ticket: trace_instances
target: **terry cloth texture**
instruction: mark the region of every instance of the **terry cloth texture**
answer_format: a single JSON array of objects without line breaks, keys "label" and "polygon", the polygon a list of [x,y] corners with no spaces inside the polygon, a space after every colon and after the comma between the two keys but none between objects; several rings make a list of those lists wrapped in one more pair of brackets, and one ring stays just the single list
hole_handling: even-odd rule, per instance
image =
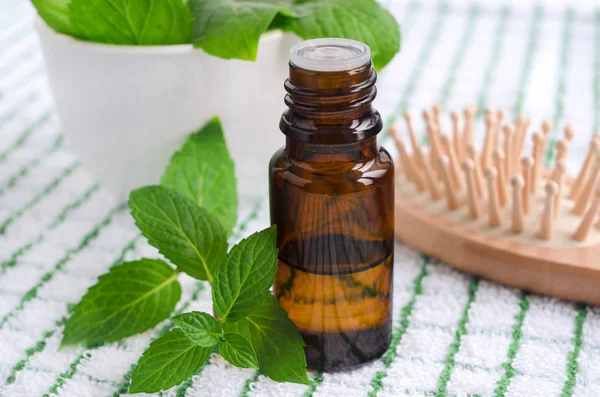
[{"label": "terry cloth texture", "polygon": [[[28,1],[0,0],[0,247],[0,397],[105,397],[126,395],[133,367],[150,342],[174,325],[167,320],[149,332],[90,350],[77,347],[57,351],[66,319],[87,288],[111,266],[140,257],[158,257],[158,253],[140,237],[126,208],[102,189],[63,143],[59,122],[52,102],[38,41],[32,27],[33,10]],[[278,384],[252,370],[233,368],[217,355],[179,387],[154,395],[195,397],[280,396],[488,396],[505,397],[600,396],[600,309],[530,294],[471,277],[397,243],[395,259],[393,344],[382,359],[350,373],[310,374],[311,385]],[[474,103],[481,107],[506,108],[510,119],[522,111],[531,115],[536,128],[544,118],[553,121],[555,138],[569,119],[578,134],[569,154],[570,169],[576,169],[586,150],[591,132],[600,130],[600,13],[581,8],[563,9],[510,5],[397,1],[383,2],[403,26],[403,50],[380,75],[377,106],[390,126],[406,108],[418,110],[437,102],[452,110]],[[267,197],[263,194],[241,200],[234,241],[269,225]],[[212,310],[208,285],[182,275],[183,295],[176,311]],[[395,152],[386,133],[380,140]]]}]

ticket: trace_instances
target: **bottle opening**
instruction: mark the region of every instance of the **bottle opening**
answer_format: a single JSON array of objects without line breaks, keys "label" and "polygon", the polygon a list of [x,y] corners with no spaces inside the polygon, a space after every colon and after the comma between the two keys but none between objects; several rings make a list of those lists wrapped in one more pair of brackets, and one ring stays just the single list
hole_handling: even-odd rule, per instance
[{"label": "bottle opening", "polygon": [[322,38],[302,42],[292,47],[290,54],[291,62],[298,67],[304,69],[314,71],[327,71],[331,72],[351,70],[362,66],[370,61],[370,49],[366,44],[353,40],[337,38]]}]

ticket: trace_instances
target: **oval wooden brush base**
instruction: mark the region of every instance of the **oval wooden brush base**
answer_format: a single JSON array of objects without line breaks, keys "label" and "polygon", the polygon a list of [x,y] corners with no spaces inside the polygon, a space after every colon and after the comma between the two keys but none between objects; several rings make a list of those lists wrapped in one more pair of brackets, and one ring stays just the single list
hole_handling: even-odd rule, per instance
[{"label": "oval wooden brush base", "polygon": [[417,140],[411,112],[403,114],[412,148],[411,154],[395,125],[389,129],[399,152],[396,186],[395,223],[396,236],[410,246],[434,258],[460,269],[506,285],[564,299],[600,305],[600,169],[600,133],[591,136],[588,152],[577,177],[573,181],[567,178],[566,158],[575,132],[571,125],[565,126],[563,139],[551,142],[552,124],[543,121],[540,131],[531,135],[531,156],[523,155],[531,119],[520,114],[513,124],[502,124],[507,114],[501,110],[488,109],[485,113],[485,132],[481,151],[473,142],[475,129],[476,107],[467,107],[462,113],[451,112],[452,133],[445,133],[441,105],[423,112],[427,133],[428,149]]},{"label": "oval wooden brush base", "polygon": [[574,242],[568,247],[554,247],[551,241],[534,243],[510,234],[510,226],[504,226],[505,235],[488,233],[474,228],[465,223],[452,221],[447,216],[428,211],[416,197],[421,194],[414,189],[407,189],[404,181],[398,180],[396,190],[395,225],[396,237],[406,244],[436,259],[459,269],[505,285],[563,299],[600,305],[600,243]]}]

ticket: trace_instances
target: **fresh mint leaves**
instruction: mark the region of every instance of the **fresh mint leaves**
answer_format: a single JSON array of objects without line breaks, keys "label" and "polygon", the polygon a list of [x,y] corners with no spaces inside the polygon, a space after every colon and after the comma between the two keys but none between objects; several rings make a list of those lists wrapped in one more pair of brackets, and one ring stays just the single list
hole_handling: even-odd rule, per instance
[{"label": "fresh mint leaves", "polygon": [[250,341],[257,354],[260,370],[271,379],[282,382],[291,382],[305,384],[309,383],[306,371],[306,360],[303,349],[304,343],[294,324],[289,319],[287,314],[280,306],[275,297],[269,296],[256,311],[244,319],[234,323],[227,323],[223,324],[225,331],[239,334]]},{"label": "fresh mint leaves", "polygon": [[76,37],[78,37],[78,33],[74,26],[70,17],[69,5],[71,0],[32,0],[33,5],[37,10],[41,18],[53,29],[57,32]]},{"label": "fresh mint leaves", "polygon": [[269,290],[273,283],[277,266],[276,229],[272,226],[241,241],[229,251],[212,284],[212,296],[216,311],[223,320],[237,321],[252,313],[270,294]]},{"label": "fresh mint leaves", "polygon": [[199,131],[189,137],[181,150],[175,154],[162,176],[161,185],[173,190],[182,196],[192,199],[198,206],[202,207],[216,218],[223,226],[228,236],[237,220],[237,196],[234,164],[228,152],[225,142],[221,125],[218,118],[213,118]]},{"label": "fresh mint leaves", "polygon": [[212,281],[216,270],[226,252],[227,244],[225,231],[217,219],[190,199],[180,196],[175,192],[160,186],[149,186],[133,190],[130,195],[129,205],[137,225],[150,244],[156,247],[163,255],[187,274],[198,279]]},{"label": "fresh mint leaves", "polygon": [[212,316],[203,312],[190,312],[172,318],[173,323],[177,325],[191,341],[193,343],[203,347],[212,347],[218,343],[222,338],[222,328],[218,321]]},{"label": "fresh mint leaves", "polygon": [[148,186],[131,191],[129,203],[136,224],[151,245],[155,246],[177,269],[160,260],[143,259],[114,267],[93,286],[75,308],[74,314],[66,324],[62,346],[77,344],[91,345],[118,340],[152,328],[171,314],[181,295],[181,288],[177,278],[181,271],[211,284],[215,316],[204,312],[193,312],[177,315],[171,319],[174,328],[157,338],[143,354],[133,372],[130,393],[152,393],[176,386],[198,371],[214,350],[232,365],[243,368],[254,368],[277,381],[308,383],[302,337],[269,290],[274,281],[277,265],[276,229],[273,225],[242,240],[227,253],[227,234],[235,221],[236,211],[231,202],[236,196],[233,162],[228,153],[219,121],[215,118],[188,139],[182,150],[175,155],[162,178],[162,186]]},{"label": "fresh mint leaves", "polygon": [[184,333],[181,329],[176,328],[168,332],[152,343],[148,349],[144,352],[133,373],[129,393],[152,393],[167,389],[181,383],[196,372],[205,362],[212,351],[212,347],[203,347],[193,343]]},{"label": "fresh mint leaves", "polygon": [[104,342],[116,341],[152,328],[170,315],[181,296],[181,288],[177,279],[178,273],[161,260],[142,259],[137,261],[125,263],[110,270],[110,272],[100,277],[98,283],[90,289],[75,308],[73,316],[69,319],[65,327],[62,345],[82,344],[89,346]]},{"label": "fresh mint leaves", "polygon": [[279,11],[286,12],[271,2],[256,0],[247,0],[243,1],[233,0],[190,0],[190,7],[196,21],[193,31],[192,40],[195,46],[200,48],[212,55],[227,59],[236,58],[246,60],[256,60],[259,39],[269,26]]},{"label": "fresh mint leaves", "polygon": [[375,0],[190,0],[190,6],[196,21],[192,38],[194,45],[204,49],[207,53],[223,58],[256,59],[259,39],[263,33],[274,28],[292,32],[305,39],[325,37],[337,37],[354,39],[365,43],[371,47],[373,64],[378,69],[383,68],[400,49],[400,34],[399,27],[393,16],[379,5]]},{"label": "fresh mint leaves", "polygon": [[70,13],[70,19],[77,33],[77,37],[91,41],[104,43],[130,45],[167,45],[188,43],[190,39],[193,25],[193,19],[186,4],[181,0],[71,0],[69,7]]},{"label": "fresh mint leaves", "polygon": [[133,45],[162,45],[190,43],[212,55],[227,59],[256,60],[260,37],[267,31],[277,29],[291,32],[303,38],[338,37],[356,39],[371,46],[374,66],[379,69],[385,66],[399,50],[400,42],[399,28],[393,17],[374,0],[32,0],[40,15],[54,30],[85,40],[112,44]]},{"label": "fresh mint leaves", "polygon": [[224,340],[219,345],[219,352],[223,357],[226,360],[233,365],[242,368],[253,368],[258,369],[259,367],[257,356],[250,342],[238,334],[232,333],[230,334],[224,334]]}]

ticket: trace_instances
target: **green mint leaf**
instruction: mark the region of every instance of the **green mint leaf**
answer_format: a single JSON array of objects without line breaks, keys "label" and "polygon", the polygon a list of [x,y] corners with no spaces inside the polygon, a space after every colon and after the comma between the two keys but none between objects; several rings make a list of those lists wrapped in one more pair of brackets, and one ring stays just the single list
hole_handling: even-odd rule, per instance
[{"label": "green mint leaf", "polygon": [[236,222],[237,214],[237,196],[234,163],[228,152],[220,121],[216,116],[197,132],[189,137],[181,150],[175,154],[162,177],[161,185],[171,189],[183,196],[193,200],[219,220],[229,235]]},{"label": "green mint leaf", "polygon": [[190,0],[190,6],[195,20],[192,38],[194,45],[215,56],[227,59],[235,58],[252,61],[256,59],[260,36],[264,33],[280,10],[286,12],[280,4],[288,4],[288,1],[243,0]]},{"label": "green mint leaf", "polygon": [[233,365],[240,368],[252,368],[259,369],[258,359],[254,350],[249,341],[240,335],[231,333],[229,334],[225,334],[224,338],[225,340],[219,343],[219,352],[223,358]]},{"label": "green mint leaf", "polygon": [[161,260],[142,259],[137,261],[125,263],[110,270],[110,272],[100,277],[98,283],[90,288],[79,304],[75,307],[73,316],[67,321],[61,346],[83,343],[88,346],[100,343],[116,341],[152,328],[170,315],[181,296],[181,288],[177,280],[178,273]]},{"label": "green mint leaf", "polygon": [[152,393],[167,389],[180,384],[193,374],[197,372],[207,359],[212,351],[212,347],[202,347],[195,344],[187,337],[181,329],[175,328],[154,341],[141,357],[132,375],[132,381],[129,389],[129,393]]},{"label": "green mint leaf", "polygon": [[222,321],[234,321],[244,318],[255,310],[269,295],[269,290],[273,283],[277,266],[276,229],[274,225],[243,240],[242,240],[230,250],[216,274],[212,287],[213,304]]},{"label": "green mint leaf", "polygon": [[190,39],[193,25],[193,19],[189,9],[183,0],[163,0],[159,1],[139,0],[71,0],[70,9],[72,22],[78,32],[78,37],[96,42],[127,45],[166,45],[188,43]]},{"label": "green mint leaf", "polygon": [[[268,28],[268,31],[278,30],[287,31],[291,31],[291,25],[293,21],[293,14],[284,12],[280,11],[275,17],[272,21]],[[291,6],[290,9],[291,11]]]},{"label": "green mint leaf", "polygon": [[270,297],[253,313],[246,318],[234,323],[223,323],[223,327],[226,333],[237,333],[249,340],[257,354],[260,371],[272,379],[279,382],[290,382],[304,384],[310,383],[306,373],[306,360],[303,348],[304,342],[296,327],[289,319],[286,312],[281,308],[275,297]]},{"label": "green mint leaf", "polygon": [[129,204],[137,226],[152,245],[181,270],[195,278],[212,282],[214,273],[226,253],[227,247],[226,234],[219,222],[203,208],[197,206],[195,202],[161,186],[149,186],[133,190],[130,195]]},{"label": "green mint leaf", "polygon": [[203,347],[212,347],[218,343],[222,336],[222,330],[220,325],[214,317],[207,313],[203,312],[190,312],[172,318],[173,323],[175,323],[193,343]]},{"label": "green mint leaf", "polygon": [[31,0],[41,18],[56,32],[78,37],[78,33],[72,23],[70,17],[69,4],[72,0]]},{"label": "green mint leaf", "polygon": [[374,66],[377,70],[383,68],[400,49],[400,30],[395,18],[375,0],[295,0],[293,10],[296,18],[292,19],[289,24],[279,26],[283,29],[290,30],[305,39],[309,39],[325,37],[339,37],[357,40],[369,45]]}]

